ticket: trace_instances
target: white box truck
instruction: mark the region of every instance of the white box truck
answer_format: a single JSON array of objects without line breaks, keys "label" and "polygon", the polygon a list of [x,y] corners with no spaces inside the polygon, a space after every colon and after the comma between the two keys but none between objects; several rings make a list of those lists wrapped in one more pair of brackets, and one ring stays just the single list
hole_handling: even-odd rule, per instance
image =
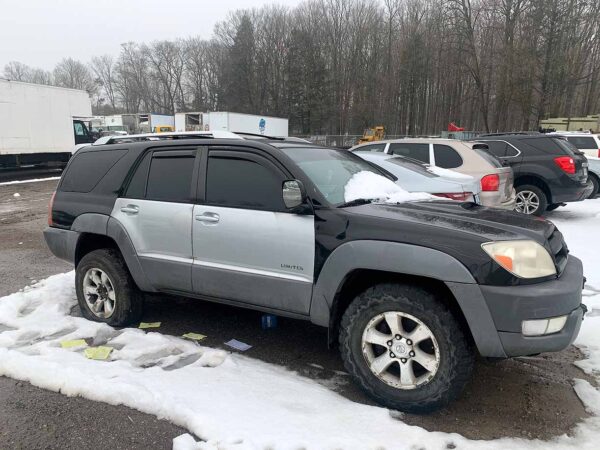
[{"label": "white box truck", "polygon": [[86,124],[92,117],[91,101],[86,91],[11,81],[0,78],[0,169],[38,166],[63,167],[70,157],[72,149],[76,144],[94,142]]},{"label": "white box truck", "polygon": [[175,131],[226,131],[255,134],[259,134],[276,137],[288,137],[288,119],[260,115],[256,115],[228,112],[209,112],[205,113],[195,112],[187,113],[176,113],[175,118]]}]

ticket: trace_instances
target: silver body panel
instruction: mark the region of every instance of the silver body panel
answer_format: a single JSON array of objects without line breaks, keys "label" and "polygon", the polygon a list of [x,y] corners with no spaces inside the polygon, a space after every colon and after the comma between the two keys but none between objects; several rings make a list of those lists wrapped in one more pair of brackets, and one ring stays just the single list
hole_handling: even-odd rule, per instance
[{"label": "silver body panel", "polygon": [[315,243],[314,216],[202,205],[195,205],[193,212],[193,260],[192,279],[194,292],[198,294],[231,299],[305,314],[309,311],[314,271]]},{"label": "silver body panel", "polygon": [[117,198],[111,216],[122,224],[130,238],[144,270],[148,275],[151,284],[157,289],[168,289],[184,291],[191,291],[191,267],[193,259],[191,236],[192,232],[192,217],[193,205],[185,203],[175,203],[137,199]]}]

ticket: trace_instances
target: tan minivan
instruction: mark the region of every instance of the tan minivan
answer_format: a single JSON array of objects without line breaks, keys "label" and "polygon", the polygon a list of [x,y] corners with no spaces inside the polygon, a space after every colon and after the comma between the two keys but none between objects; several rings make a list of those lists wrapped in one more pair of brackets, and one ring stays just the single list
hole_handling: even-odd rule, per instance
[{"label": "tan minivan", "polygon": [[513,210],[515,205],[515,191],[513,185],[514,178],[512,169],[501,165],[499,161],[485,150],[485,144],[448,139],[424,138],[406,138],[408,139],[387,140],[354,146],[349,150],[354,151],[368,151],[379,152],[412,158],[434,166],[452,170],[468,175],[480,180],[482,190],[480,196],[482,204],[486,206],[496,207]]}]

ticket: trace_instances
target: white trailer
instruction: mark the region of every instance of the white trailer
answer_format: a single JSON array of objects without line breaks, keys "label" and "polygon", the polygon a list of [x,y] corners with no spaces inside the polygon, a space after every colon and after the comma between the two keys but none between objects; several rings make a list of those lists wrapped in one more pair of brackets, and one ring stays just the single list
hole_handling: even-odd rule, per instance
[{"label": "white trailer", "polygon": [[260,134],[268,136],[279,137],[287,137],[289,132],[288,129],[288,119],[260,115],[256,115],[228,112],[210,112],[203,115],[204,129],[208,131],[219,130],[244,133]]},{"label": "white trailer", "polygon": [[205,131],[203,121],[203,115],[210,113],[194,112],[189,112],[185,113],[175,113],[175,132],[196,131]]},{"label": "white trailer", "polygon": [[75,144],[93,141],[85,122],[90,120],[92,115],[90,98],[86,91],[11,81],[0,78],[0,168],[39,165],[64,165],[71,155],[71,150]]},{"label": "white trailer", "polygon": [[179,132],[192,131],[227,131],[244,133],[259,134],[277,137],[288,137],[288,119],[260,115],[256,115],[228,112],[187,112],[187,113],[175,113],[175,131]]}]

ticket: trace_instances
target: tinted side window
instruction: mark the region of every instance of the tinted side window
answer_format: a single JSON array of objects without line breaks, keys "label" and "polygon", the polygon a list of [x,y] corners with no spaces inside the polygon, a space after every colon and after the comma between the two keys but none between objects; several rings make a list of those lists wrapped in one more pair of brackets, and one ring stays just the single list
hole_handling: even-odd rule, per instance
[{"label": "tinted side window", "polygon": [[151,158],[151,152],[148,152],[138,166],[130,182],[125,196],[128,198],[133,198],[144,199],[146,192],[146,182],[148,178],[148,171],[150,166]]},{"label": "tinted side window", "polygon": [[362,146],[355,150],[360,151],[381,152],[383,152],[385,148],[386,144],[385,143],[381,143],[379,144],[375,144]]},{"label": "tinted side window", "polygon": [[463,163],[462,157],[452,147],[445,145],[434,144],[434,149],[435,165],[442,168],[450,169],[460,167]]},{"label": "tinted side window", "polygon": [[154,156],[151,161],[146,191],[146,198],[150,200],[177,202],[187,202],[191,201],[192,180],[194,165],[194,154],[190,152],[190,154],[183,156]]},{"label": "tinted side window", "polygon": [[[491,153],[497,157],[505,157],[506,155],[507,145],[505,142],[499,141],[485,141],[485,142],[488,146],[490,154]],[[437,156],[436,154],[436,158],[437,160]]]},{"label": "tinted side window", "polygon": [[415,159],[428,163],[430,162],[429,153],[429,144],[409,143],[391,143],[389,153],[396,155],[401,156],[409,157]]},{"label": "tinted side window", "polygon": [[542,138],[524,139],[521,141],[526,143],[530,146],[537,150],[539,154],[540,153],[554,155],[563,155],[567,153],[558,143],[556,139],[544,137],[540,137]]},{"label": "tinted side window", "polygon": [[275,171],[249,159],[214,156],[210,156],[208,161],[206,195],[206,202],[210,204],[228,207],[274,211],[284,211],[285,207],[283,203],[282,190],[283,177],[278,175]]},{"label": "tinted side window", "polygon": [[75,155],[69,166],[60,186],[61,191],[86,193],[91,191],[111,168],[128,152],[125,148],[120,150],[104,150],[79,153]]},{"label": "tinted side window", "polygon": [[592,137],[567,137],[567,140],[574,145],[579,149],[596,149],[597,146],[594,138]]},{"label": "tinted side window", "polygon": [[511,145],[507,145],[506,148],[506,156],[509,157],[515,157],[519,155],[519,151],[514,147]]}]

